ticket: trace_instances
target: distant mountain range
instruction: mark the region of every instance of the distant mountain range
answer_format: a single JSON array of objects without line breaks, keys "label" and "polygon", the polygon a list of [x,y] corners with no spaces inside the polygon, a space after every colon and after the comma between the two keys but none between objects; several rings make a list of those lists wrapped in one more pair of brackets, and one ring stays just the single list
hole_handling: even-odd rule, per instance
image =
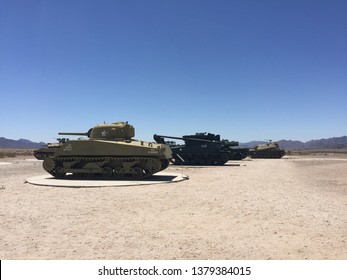
[{"label": "distant mountain range", "polygon": [[[326,139],[312,140],[305,142],[289,140],[284,140],[276,141],[279,145],[281,149],[290,150],[310,150],[333,149],[347,149],[347,136],[343,136],[341,137],[335,137]],[[245,147],[251,148],[257,145],[266,143],[268,142],[262,141],[251,141],[253,142],[244,143],[240,143],[240,146]]]},{"label": "distant mountain range", "polygon": [[39,143],[33,142],[29,140],[25,139],[14,140],[5,138],[4,137],[0,137],[0,148],[4,148],[23,149],[36,149],[41,147],[43,147],[41,146],[46,144],[42,142]]},{"label": "distant mountain range", "polygon": [[[307,150],[318,149],[316,150],[325,149],[347,149],[347,136],[340,137],[336,137],[325,139],[313,140],[306,142],[287,140],[281,140],[277,142],[282,149],[289,150]],[[42,142],[38,143],[25,139],[21,139],[17,140],[7,139],[3,137],[0,137],[0,148],[36,149],[41,147],[46,144]],[[240,143],[241,147],[253,148],[257,145],[266,143],[268,142],[262,141],[253,141],[245,143]]]}]

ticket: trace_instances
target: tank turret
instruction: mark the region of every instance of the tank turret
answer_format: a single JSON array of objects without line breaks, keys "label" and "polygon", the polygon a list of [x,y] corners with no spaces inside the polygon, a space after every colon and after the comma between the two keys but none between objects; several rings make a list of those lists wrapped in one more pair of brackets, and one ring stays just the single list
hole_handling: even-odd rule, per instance
[{"label": "tank turret", "polygon": [[114,122],[116,123],[108,124],[99,124],[92,128],[87,132],[85,133],[77,132],[60,132],[59,135],[68,135],[83,136],[87,136],[91,140],[95,139],[112,140],[129,140],[135,136],[135,130],[133,126],[128,124],[128,122]]},{"label": "tank turret", "polygon": [[43,168],[49,173],[57,178],[77,178],[100,179],[141,179],[146,178],[168,167],[172,154],[170,147],[165,144],[159,144],[152,142],[139,141],[131,138],[135,135],[134,127],[126,122],[117,122],[109,124],[100,124],[90,129],[87,133],[62,132],[58,134],[63,135],[87,136],[87,139],[70,140],[57,148],[52,156],[45,159],[43,163]]}]

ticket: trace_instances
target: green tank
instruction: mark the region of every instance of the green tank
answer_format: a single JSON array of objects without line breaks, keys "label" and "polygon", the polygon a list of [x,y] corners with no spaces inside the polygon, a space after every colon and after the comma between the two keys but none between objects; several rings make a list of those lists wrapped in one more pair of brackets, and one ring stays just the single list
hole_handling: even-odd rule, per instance
[{"label": "green tank", "polygon": [[158,172],[167,168],[172,157],[172,152],[168,145],[142,141],[132,139],[135,134],[134,127],[126,122],[118,122],[110,124],[100,124],[95,126],[85,133],[73,133],[61,132],[60,135],[66,135],[87,136],[87,139],[71,140],[67,141],[57,148],[52,156],[45,158],[43,162],[43,168],[50,174],[57,178],[117,179],[141,179],[149,177]]},{"label": "green tank", "polygon": [[262,144],[258,145],[254,148],[249,150],[250,156],[252,158],[282,158],[285,154],[285,150],[279,148],[279,146],[277,142],[272,142],[270,139],[269,142],[265,144]]},{"label": "green tank", "polygon": [[36,150],[34,150],[33,155],[39,160],[43,160],[48,157],[53,156],[53,155],[57,149],[61,146],[67,141],[70,139],[64,138],[57,138],[58,142],[53,143],[49,143],[41,148]]}]

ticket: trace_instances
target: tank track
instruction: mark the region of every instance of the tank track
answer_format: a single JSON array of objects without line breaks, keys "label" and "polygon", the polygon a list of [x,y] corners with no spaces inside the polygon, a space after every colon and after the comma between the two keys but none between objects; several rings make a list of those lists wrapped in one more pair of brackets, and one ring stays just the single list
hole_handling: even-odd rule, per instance
[{"label": "tank track", "polygon": [[277,158],[275,159],[282,158],[285,154],[285,152],[283,151],[263,151],[265,152],[258,151],[254,151],[250,153],[250,157],[253,158]]},{"label": "tank track", "polygon": [[51,157],[45,159],[43,163],[43,168],[54,177],[61,179],[86,179],[91,180],[95,179],[102,180],[137,180],[147,178],[158,172],[167,168],[169,164],[169,160],[160,160],[156,158],[146,157],[57,157],[55,158]]},{"label": "tank track", "polygon": [[[224,165],[229,159],[229,154],[227,153],[213,153],[209,154],[174,154],[173,156],[175,160],[174,164],[177,165]],[[181,160],[183,159],[184,161]]]}]

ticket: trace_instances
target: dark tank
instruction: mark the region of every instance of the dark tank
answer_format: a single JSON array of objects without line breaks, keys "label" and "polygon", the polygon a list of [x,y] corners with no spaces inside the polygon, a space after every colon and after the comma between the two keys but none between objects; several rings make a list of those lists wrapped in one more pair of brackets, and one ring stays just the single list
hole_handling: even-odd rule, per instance
[{"label": "dark tank", "polygon": [[226,150],[229,154],[229,160],[241,160],[249,156],[249,149],[247,148],[241,148],[237,146],[239,146],[239,142],[235,141],[231,141],[223,139],[224,140],[221,140],[224,150]]},{"label": "dark tank", "polygon": [[[223,165],[229,160],[230,156],[230,152],[226,149],[224,142],[220,140],[220,135],[217,135],[209,133],[197,133],[194,135],[187,135],[180,137],[167,136],[159,135],[154,134],[154,140],[158,143],[166,144],[170,144],[171,149],[174,160],[174,164],[182,165]],[[185,141],[183,145],[178,145],[172,141],[164,141],[165,138],[181,140]]]},{"label": "dark tank", "polygon": [[282,158],[285,154],[285,150],[279,148],[279,146],[277,142],[272,142],[270,139],[269,142],[265,144],[262,144],[258,145],[254,148],[249,150],[250,156],[252,158]]},{"label": "dark tank", "polygon": [[67,141],[70,139],[66,138],[57,138],[58,142],[53,143],[49,143],[41,148],[36,150],[34,150],[33,155],[39,160],[43,160],[48,157],[53,156],[54,152]]},{"label": "dark tank", "polygon": [[149,177],[158,172],[167,168],[172,157],[172,152],[168,145],[142,141],[132,139],[135,134],[134,127],[126,122],[118,122],[110,124],[103,124],[97,125],[85,133],[58,133],[61,135],[72,135],[87,136],[87,139],[71,140],[64,143],[56,149],[53,155],[46,158],[43,163],[43,168],[49,173],[57,178],[72,178],[101,179],[141,179]]}]

